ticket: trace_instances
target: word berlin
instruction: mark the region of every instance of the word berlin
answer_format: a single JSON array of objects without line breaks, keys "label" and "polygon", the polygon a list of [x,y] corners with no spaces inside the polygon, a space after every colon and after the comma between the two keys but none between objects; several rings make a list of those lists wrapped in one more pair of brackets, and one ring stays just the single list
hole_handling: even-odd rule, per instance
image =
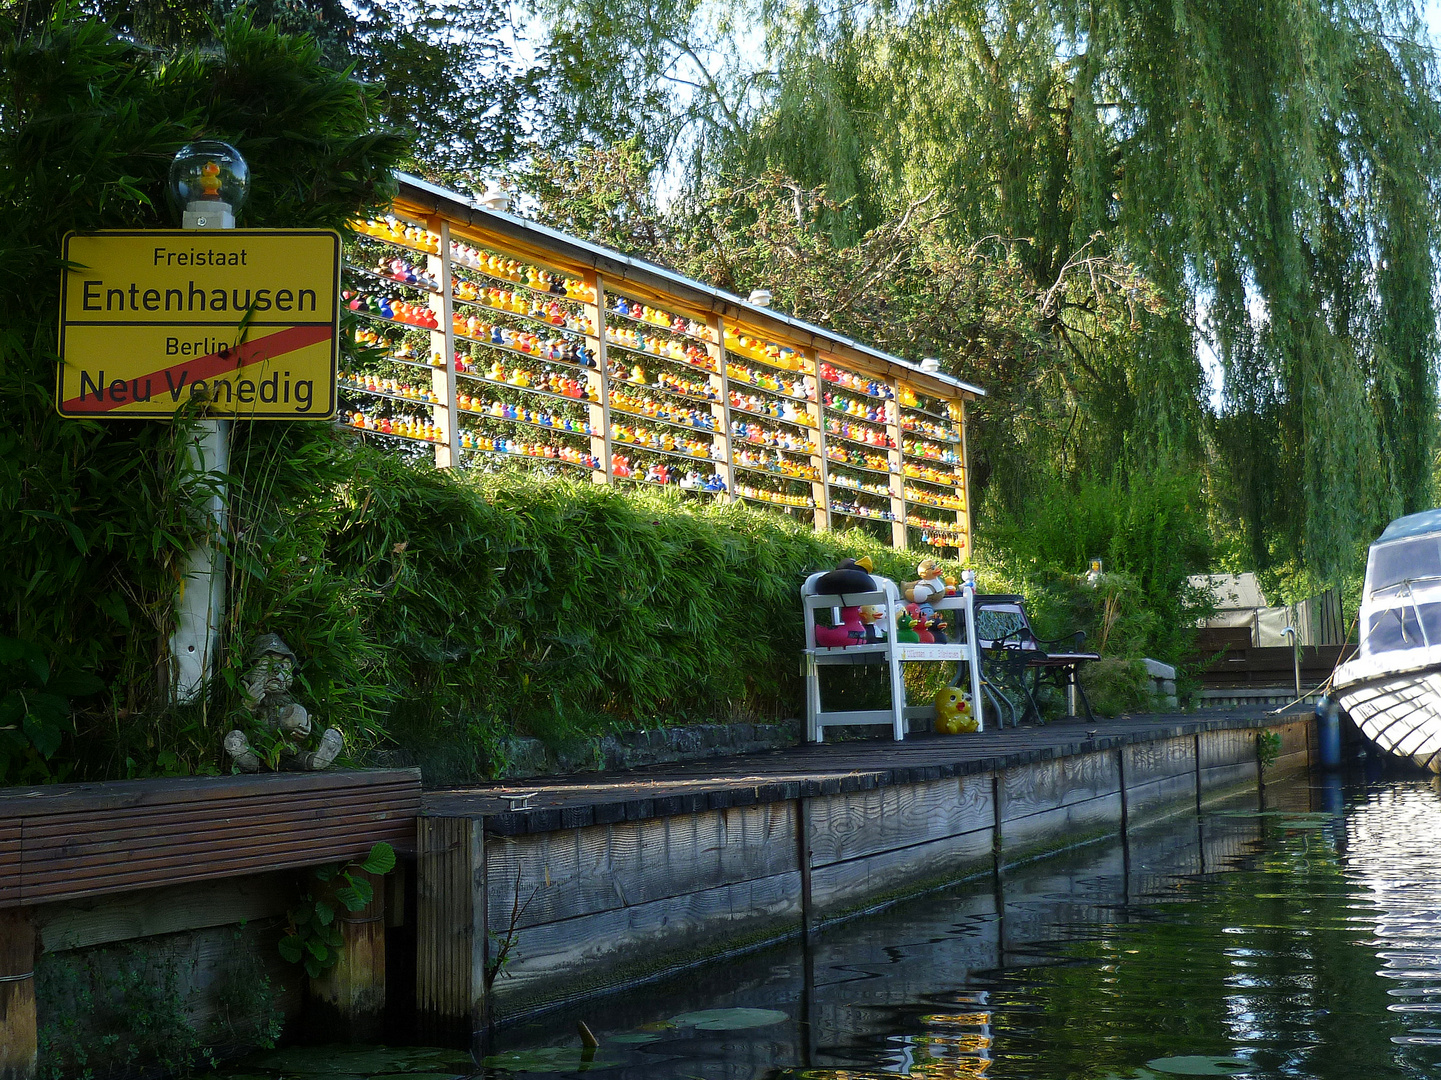
[{"label": "word berlin", "polygon": [[187,289],[171,288],[159,289],[142,287],[135,283],[119,287],[106,287],[104,280],[83,280],[81,310],[87,312],[140,312],[253,311],[312,312],[317,310],[316,292],[312,289],[270,289],[247,290],[215,288],[208,290],[190,281]]}]

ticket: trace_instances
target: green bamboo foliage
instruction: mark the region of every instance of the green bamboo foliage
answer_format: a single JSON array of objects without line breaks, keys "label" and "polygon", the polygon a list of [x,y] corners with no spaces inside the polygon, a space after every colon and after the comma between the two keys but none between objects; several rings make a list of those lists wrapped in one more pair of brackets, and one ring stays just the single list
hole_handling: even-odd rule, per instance
[{"label": "green bamboo foliage", "polygon": [[323,713],[376,720],[357,745],[389,745],[396,737],[486,739],[515,731],[555,738],[664,721],[786,718],[800,714],[801,581],[845,557],[871,553],[879,571],[901,580],[914,576],[915,554],[892,552],[860,534],[816,534],[809,526],[745,507],[682,501],[679,494],[636,492],[510,470],[487,474],[435,470],[380,451],[358,447],[342,459],[347,478],[297,517],[284,500],[266,499],[271,516],[251,523],[273,547],[311,552],[307,560],[280,560],[293,580],[284,586],[274,574],[251,585],[241,623],[278,631],[302,652],[311,689]]}]

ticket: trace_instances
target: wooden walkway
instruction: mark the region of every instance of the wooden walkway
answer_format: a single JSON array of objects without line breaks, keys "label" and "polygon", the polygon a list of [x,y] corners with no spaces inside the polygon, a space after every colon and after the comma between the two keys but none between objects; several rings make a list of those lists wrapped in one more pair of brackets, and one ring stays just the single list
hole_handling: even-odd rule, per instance
[{"label": "wooden walkway", "polygon": [[0,908],[315,865],[364,855],[373,843],[384,840],[403,852],[413,851],[421,788],[420,773],[412,769],[195,777],[0,789]]},{"label": "wooden walkway", "polygon": [[[834,794],[1012,768],[1024,764],[1215,730],[1260,728],[1282,721],[1265,706],[1200,713],[1152,714],[1091,722],[1071,721],[962,736],[915,735],[900,743],[883,740],[851,740],[691,762],[655,765],[620,772],[512,781],[468,788],[427,792],[422,801],[423,816],[484,819],[487,833],[517,835]],[[1289,721],[1310,713],[1311,706],[1297,705],[1284,714]]]}]

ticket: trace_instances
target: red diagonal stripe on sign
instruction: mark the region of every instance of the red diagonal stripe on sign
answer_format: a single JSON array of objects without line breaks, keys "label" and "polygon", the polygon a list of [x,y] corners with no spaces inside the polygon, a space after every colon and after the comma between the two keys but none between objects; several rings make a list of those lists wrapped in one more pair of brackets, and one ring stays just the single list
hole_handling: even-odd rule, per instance
[{"label": "red diagonal stripe on sign", "polygon": [[[331,325],[308,325],[289,328],[265,337],[246,342],[222,354],[213,353],[123,380],[129,386],[137,380],[163,380],[168,373],[173,380],[183,371],[187,373],[186,385],[271,359],[331,339],[333,332]],[[63,408],[67,413],[81,412],[104,413],[131,403],[99,400],[93,397],[83,401],[77,397],[64,401]],[[165,394],[171,392],[169,383],[160,388]]]}]

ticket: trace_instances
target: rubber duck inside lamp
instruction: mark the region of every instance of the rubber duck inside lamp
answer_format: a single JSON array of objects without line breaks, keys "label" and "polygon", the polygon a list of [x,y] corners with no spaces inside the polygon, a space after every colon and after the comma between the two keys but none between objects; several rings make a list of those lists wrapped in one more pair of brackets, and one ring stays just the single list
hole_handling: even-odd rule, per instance
[{"label": "rubber duck inside lamp", "polygon": [[248,195],[249,171],[244,158],[234,147],[216,140],[204,140],[188,144],[178,152],[170,167],[168,192],[171,204],[186,229],[232,229]]}]

